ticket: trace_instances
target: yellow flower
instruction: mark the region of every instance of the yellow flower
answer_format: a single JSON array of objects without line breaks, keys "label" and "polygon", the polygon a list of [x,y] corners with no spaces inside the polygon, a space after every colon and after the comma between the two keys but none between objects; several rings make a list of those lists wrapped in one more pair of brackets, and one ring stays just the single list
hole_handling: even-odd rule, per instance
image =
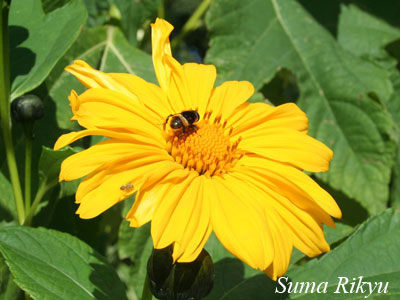
[{"label": "yellow flower", "polygon": [[[59,149],[85,136],[92,135],[104,136],[108,139],[64,160],[60,174],[60,180],[74,180],[85,176],[76,193],[76,202],[80,204],[77,214],[82,218],[92,218],[137,192],[136,199],[127,216],[131,226],[138,227],[150,221],[154,247],[159,249],[174,243],[173,256],[175,262],[191,262],[198,256],[212,231],[231,253],[254,268],[262,270],[274,280],[287,270],[293,246],[309,256],[315,256],[330,249],[324,238],[322,224],[336,226],[330,216],[341,218],[341,211],[331,196],[302,171],[322,172],[328,170],[333,154],[324,144],[307,135],[308,118],[295,104],[290,103],[275,107],[262,103],[246,103],[254,91],[252,84],[246,81],[230,81],[214,88],[216,70],[214,66],[191,63],[181,64],[172,57],[169,40],[173,26],[159,18],[152,26],[152,47],[154,68],[160,86],[152,84],[132,74],[106,73],[95,70],[83,61],[77,61],[66,69],[78,78],[89,90],[79,95],[73,90],[69,98],[75,120],[86,129],[62,135],[55,144],[55,149]],[[182,129],[171,129],[172,120],[184,122],[188,120],[180,115],[170,117],[166,129],[164,124],[169,115],[195,110],[199,113],[199,121]]]}]

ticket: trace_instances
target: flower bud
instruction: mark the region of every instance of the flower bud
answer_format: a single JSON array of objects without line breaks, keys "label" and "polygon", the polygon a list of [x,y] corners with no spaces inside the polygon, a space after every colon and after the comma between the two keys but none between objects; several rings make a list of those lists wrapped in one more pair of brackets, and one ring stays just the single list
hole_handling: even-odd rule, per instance
[{"label": "flower bud", "polygon": [[27,121],[32,121],[37,120],[43,117],[43,103],[41,99],[35,95],[28,94],[30,95],[26,95],[16,98],[11,104],[11,110],[12,114],[16,121],[24,122]]},{"label": "flower bud", "polygon": [[148,261],[147,269],[149,278],[150,290],[155,297],[162,300],[184,300],[193,299],[198,300],[207,296],[213,287],[214,273],[213,261],[207,251],[203,249],[195,261],[188,263],[173,263],[172,256],[173,246],[162,249],[154,249]]}]

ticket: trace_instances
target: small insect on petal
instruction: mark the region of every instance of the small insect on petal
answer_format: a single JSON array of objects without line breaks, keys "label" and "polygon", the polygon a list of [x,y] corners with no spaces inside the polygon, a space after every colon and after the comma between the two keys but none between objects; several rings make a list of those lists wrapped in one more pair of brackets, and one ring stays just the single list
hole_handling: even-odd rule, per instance
[{"label": "small insect on petal", "polygon": [[128,192],[132,190],[133,190],[134,186],[133,184],[129,183],[124,185],[123,185],[119,188],[123,191],[124,191]]}]

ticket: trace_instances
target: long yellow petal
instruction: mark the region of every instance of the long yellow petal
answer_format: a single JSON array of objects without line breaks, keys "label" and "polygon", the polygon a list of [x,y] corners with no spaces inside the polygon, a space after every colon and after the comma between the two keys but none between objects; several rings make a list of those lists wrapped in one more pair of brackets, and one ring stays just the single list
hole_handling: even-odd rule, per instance
[{"label": "long yellow petal", "polygon": [[[293,245],[308,256],[315,256],[323,252],[329,251],[329,246],[325,240],[323,233],[321,218],[319,214],[309,210],[300,208],[293,203],[288,199],[265,184],[265,180],[259,178],[255,178],[250,175],[237,171],[232,177],[236,178],[240,181],[245,182],[251,187],[251,190],[254,195],[250,198],[260,201],[267,215],[267,221],[274,219],[276,224],[280,224],[282,230],[288,233],[284,236],[292,240]],[[280,253],[275,253],[276,256],[282,255],[278,262],[281,266],[285,265],[284,256]],[[270,224],[272,233],[276,234],[277,228],[273,229],[274,225]],[[278,249],[280,252],[282,249]],[[280,269],[283,270],[282,266]]]},{"label": "long yellow petal", "polygon": [[[145,186],[163,178],[169,173],[181,167],[173,162],[165,160],[164,156],[154,156],[144,156],[134,161],[119,161],[111,163],[107,166],[100,170],[96,170],[93,174],[88,175],[79,185],[76,195],[76,203],[80,204],[77,214],[82,218],[91,218],[95,217],[120,201],[125,199],[135,193],[140,187]],[[150,181],[146,174],[155,170],[159,170]],[[127,188],[120,188],[123,186],[127,186]]]},{"label": "long yellow petal", "polygon": [[260,133],[260,136],[263,136],[262,132],[267,129],[276,128],[284,128],[291,129],[305,133],[307,132],[308,126],[308,119],[305,113],[294,103],[288,103],[275,107],[265,103],[244,103],[235,110],[228,121],[228,125],[233,127],[232,136],[245,135],[247,131],[256,131]]},{"label": "long yellow petal", "polygon": [[249,153],[254,153],[265,158],[290,164],[304,170],[315,172],[324,172],[329,170],[329,163],[333,157],[333,153],[329,148],[319,141],[303,133],[291,129],[283,128],[275,128],[265,129],[261,132],[256,128],[253,130],[247,130],[241,134],[242,140],[238,148]]},{"label": "long yellow petal", "polygon": [[[264,178],[264,184],[271,186],[271,182],[275,185],[280,194],[286,195],[286,191],[298,196],[290,199],[300,207],[302,207],[302,202],[305,203],[313,204],[318,206],[330,215],[336,218],[341,218],[341,211],[334,199],[312,179],[302,171],[296,168],[287,165],[262,158],[246,156],[241,159],[242,166],[251,167],[251,172],[261,180]],[[307,200],[307,202],[298,200],[298,199]],[[239,172],[239,167],[235,170]]]},{"label": "long yellow petal", "polygon": [[274,252],[270,231],[264,210],[258,201],[253,199],[253,191],[244,183],[233,179],[225,174],[224,178],[216,177],[211,179],[208,187],[215,196],[211,200],[211,212],[212,227],[217,237],[228,251],[254,268],[264,270],[270,265],[274,256]]},{"label": "long yellow petal", "polygon": [[136,95],[144,105],[148,108],[150,112],[154,113],[154,117],[164,122],[166,116],[172,113],[173,111],[167,99],[166,95],[162,89],[158,86],[152,83],[150,83],[135,75],[130,74],[116,73],[110,73],[109,76]]},{"label": "long yellow petal", "polygon": [[213,111],[212,119],[219,115],[221,115],[225,119],[229,119],[231,115],[235,110],[238,107],[247,101],[251,97],[254,92],[254,87],[250,82],[246,81],[228,81],[215,88],[209,102],[207,107],[207,111]]},{"label": "long yellow petal", "polygon": [[211,231],[209,229],[209,207],[205,201],[208,199],[202,199],[202,182],[195,172],[192,172],[179,186],[171,185],[167,193],[158,204],[155,210],[152,220],[152,235],[155,248],[163,248],[174,243],[173,259],[182,262],[189,262],[194,260],[200,252],[207,238]]},{"label": "long yellow petal", "polygon": [[162,125],[157,125],[151,117],[146,109],[133,103],[130,99],[124,95],[114,91],[105,89],[97,89],[93,88],[88,90],[79,96],[74,102],[74,119],[78,120],[79,124],[88,129],[99,128],[115,131],[120,131],[128,133],[139,134],[147,137],[153,139],[154,143],[164,147],[163,138]]},{"label": "long yellow petal", "polygon": [[169,157],[165,150],[154,146],[137,144],[130,141],[123,141],[111,139],[99,143],[85,150],[70,156],[63,161],[61,165],[61,169],[59,177],[60,181],[64,180],[68,181],[77,179],[87,175],[104,164],[112,161],[121,160],[125,160],[129,158],[133,160],[142,155],[150,156],[155,154],[157,155],[164,154],[167,160]]},{"label": "long yellow petal", "polygon": [[81,60],[77,60],[71,65],[66,67],[65,70],[69,72],[75,76],[80,82],[88,88],[101,88],[108,89],[122,93],[126,95],[132,99],[132,101],[138,102],[138,99],[134,93],[130,93],[132,92],[124,86],[120,84],[116,81],[108,74],[97,70],[93,68],[85,62]]},{"label": "long yellow petal", "polygon": [[161,89],[167,92],[170,80],[171,68],[165,63],[165,56],[169,56],[172,57],[169,39],[169,36],[173,29],[173,26],[166,21],[161,19],[157,18],[155,23],[151,24],[152,30],[152,54],[154,69]]},{"label": "long yellow petal", "polygon": [[153,181],[152,184],[149,184],[145,187],[141,187],[136,196],[134,204],[129,211],[126,218],[130,223],[130,227],[139,227],[148,222],[152,219],[153,213],[158,201],[162,201],[166,195],[168,197],[168,191],[172,183],[177,185],[184,181],[186,177],[187,178],[189,171],[185,169],[181,168],[182,169],[177,169],[171,172],[160,181],[158,182]]}]

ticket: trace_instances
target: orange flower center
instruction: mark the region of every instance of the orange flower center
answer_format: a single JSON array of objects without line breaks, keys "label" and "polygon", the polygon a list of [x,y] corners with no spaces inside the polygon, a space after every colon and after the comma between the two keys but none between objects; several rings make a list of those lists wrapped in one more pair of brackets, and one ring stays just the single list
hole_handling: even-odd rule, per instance
[{"label": "orange flower center", "polygon": [[216,175],[221,175],[229,171],[237,162],[242,156],[242,152],[236,148],[240,142],[241,138],[233,142],[231,140],[232,128],[228,129],[226,127],[227,122],[221,123],[221,117],[217,117],[214,121],[210,121],[211,112],[205,113],[204,117],[197,122],[194,128],[186,127],[184,133],[182,129],[174,130],[169,130],[167,137],[167,150],[177,163],[181,164],[186,168],[197,171],[201,175],[203,174],[211,176]]}]

